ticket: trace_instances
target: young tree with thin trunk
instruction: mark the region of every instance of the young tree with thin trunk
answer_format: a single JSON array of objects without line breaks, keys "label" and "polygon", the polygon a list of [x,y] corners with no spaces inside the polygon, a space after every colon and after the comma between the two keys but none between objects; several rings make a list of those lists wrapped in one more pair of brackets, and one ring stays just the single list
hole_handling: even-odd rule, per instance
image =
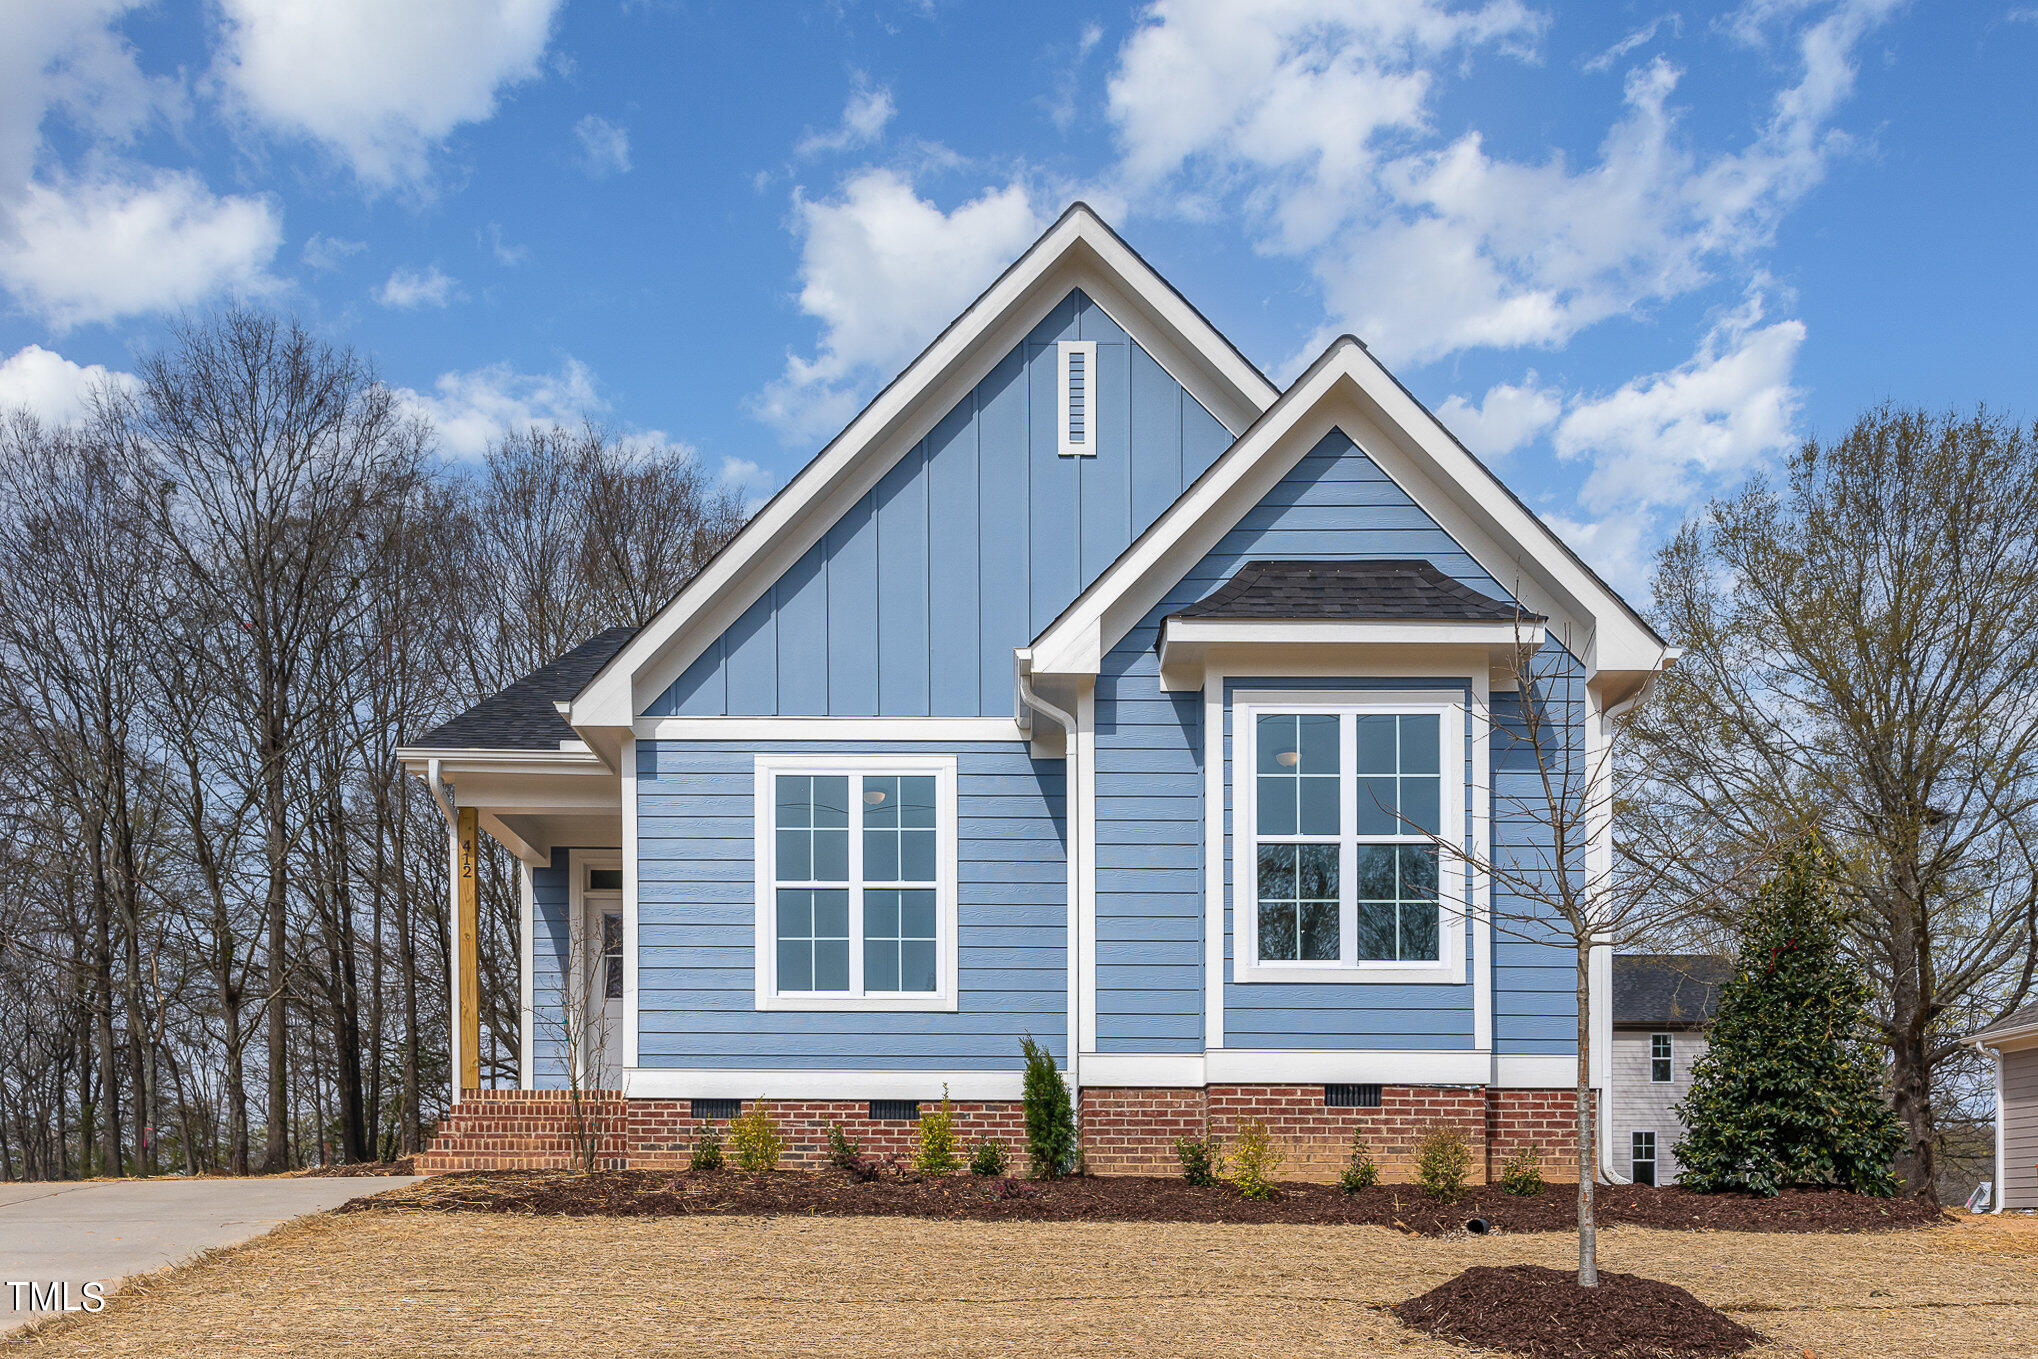
[{"label": "young tree with thin trunk", "polygon": [[1874,987],[1873,1009],[1907,1146],[1897,1165],[1908,1195],[1935,1198],[1940,1106],[1972,1055],[1959,1040],[2018,1006],[2030,993],[2038,952],[2038,879],[2028,847],[2038,838],[2038,446],[2038,433],[1984,411],[1962,418],[1882,406],[1835,441],[1809,441],[1790,459],[1780,486],[1760,478],[1693,521],[1660,553],[1655,588],[1657,626],[1688,651],[1633,729],[1649,778],[1635,827],[1651,847],[1712,846],[1722,853],[1816,831],[1835,852],[1852,944]]}]

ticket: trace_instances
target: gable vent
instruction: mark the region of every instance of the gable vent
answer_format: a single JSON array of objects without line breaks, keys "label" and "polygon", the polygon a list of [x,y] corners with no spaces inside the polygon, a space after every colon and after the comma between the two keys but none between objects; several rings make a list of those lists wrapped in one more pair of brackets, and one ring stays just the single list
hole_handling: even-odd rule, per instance
[{"label": "gable vent", "polygon": [[1064,456],[1095,455],[1096,341],[1068,341],[1059,343],[1059,453]]}]

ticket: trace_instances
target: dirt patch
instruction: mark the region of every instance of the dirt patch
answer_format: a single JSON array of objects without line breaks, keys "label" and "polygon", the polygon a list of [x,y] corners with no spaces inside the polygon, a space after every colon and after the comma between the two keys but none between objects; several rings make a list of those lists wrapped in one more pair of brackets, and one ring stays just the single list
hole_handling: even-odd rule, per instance
[{"label": "dirt patch", "polygon": [[1630,1274],[1603,1272],[1595,1289],[1577,1287],[1577,1273],[1527,1264],[1507,1266],[1476,1266],[1428,1292],[1388,1309],[1408,1326],[1467,1347],[1495,1349],[1543,1359],[1701,1359],[1737,1354],[1764,1342],[1764,1338],[1674,1285]]},{"label": "dirt patch", "polygon": [[413,1176],[417,1174],[414,1157],[404,1157],[392,1161],[349,1163],[338,1164],[308,1169],[301,1173],[304,1178],[340,1178],[394,1176]]},{"label": "dirt patch", "polygon": [[[888,1176],[868,1183],[836,1171],[668,1172],[637,1170],[585,1174],[561,1171],[494,1171],[454,1173],[346,1204],[341,1213],[404,1210],[602,1217],[703,1215],[784,1216],[898,1216],[966,1220],[1378,1225],[1428,1237],[1463,1232],[1474,1218],[1499,1233],[1569,1231],[1576,1225],[1574,1192],[1558,1185],[1529,1198],[1482,1186],[1454,1205],[1437,1205],[1406,1185],[1387,1185],[1348,1195],[1333,1186],[1285,1184],[1270,1202],[1249,1201],[1225,1186],[1194,1187],[1179,1179],[1131,1177],[1078,1178],[1049,1182],[996,1181],[965,1175],[924,1178]],[[1775,1199],[1621,1185],[1599,1192],[1599,1222],[1671,1229],[1833,1233],[1899,1230],[1932,1224],[1944,1215],[1913,1200],[1876,1199],[1829,1191],[1791,1191]]]}]

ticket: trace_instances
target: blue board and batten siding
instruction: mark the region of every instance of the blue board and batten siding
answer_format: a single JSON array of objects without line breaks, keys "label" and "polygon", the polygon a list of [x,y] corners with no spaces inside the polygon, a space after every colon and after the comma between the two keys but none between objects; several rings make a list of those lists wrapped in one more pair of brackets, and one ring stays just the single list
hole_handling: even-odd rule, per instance
[{"label": "blue board and batten siding", "polygon": [[[1078,290],[1067,297],[656,700],[644,715],[1004,716],[1013,712],[1012,655],[1048,624],[1233,441],[1228,431],[1091,300]],[[1062,457],[1057,434],[1059,341],[1097,342],[1095,455]]]},{"label": "blue board and batten siding", "polygon": [[1029,1033],[1065,1060],[1067,1049],[1067,889],[1064,761],[1035,761],[1020,743],[887,742],[828,748],[831,756],[886,753],[953,754],[957,761],[958,1008],[955,1012],[759,1011],[756,1007],[755,756],[775,752],[813,753],[808,743],[645,740],[637,744],[639,1066],[705,1069],[1014,1070],[1021,1036]]},{"label": "blue board and batten siding", "polygon": [[[1105,1052],[1190,1052],[1203,1048],[1205,934],[1202,697],[1161,691],[1155,646],[1165,615],[1209,594],[1253,558],[1426,558],[1447,574],[1498,599],[1511,595],[1343,432],[1332,432],[1294,466],[1107,656],[1097,683],[1096,725],[1098,1049]],[[1239,1048],[1470,1048],[1473,1037],[1471,986],[1229,982],[1233,949],[1227,864],[1226,938],[1216,951],[1224,968],[1225,1046]],[[1569,952],[1502,931],[1494,944],[1494,1046],[1499,1053],[1569,1052],[1576,1011]],[[1548,833],[1524,816],[1505,814],[1510,794],[1517,809],[1528,791],[1519,753],[1506,762],[1495,746],[1495,849],[1502,854]],[[1552,644],[1540,662],[1554,684],[1577,684],[1577,664]],[[1357,682],[1282,679],[1263,682],[1273,687],[1346,687]],[[1370,686],[1404,689],[1435,686],[1435,679],[1367,681]],[[1519,911],[1521,903],[1498,893],[1495,909]],[[1467,967],[1478,961],[1468,940]]]}]

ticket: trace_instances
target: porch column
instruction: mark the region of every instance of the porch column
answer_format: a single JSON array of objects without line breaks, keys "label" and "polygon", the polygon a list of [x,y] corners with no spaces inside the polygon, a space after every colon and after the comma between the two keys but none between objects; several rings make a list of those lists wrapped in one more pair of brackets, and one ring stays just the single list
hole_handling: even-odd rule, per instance
[{"label": "porch column", "polygon": [[458,1078],[454,1097],[479,1086],[479,999],[477,859],[478,855],[478,813],[473,807],[458,808],[454,872],[455,888],[454,955],[456,1011],[455,1050]]}]

